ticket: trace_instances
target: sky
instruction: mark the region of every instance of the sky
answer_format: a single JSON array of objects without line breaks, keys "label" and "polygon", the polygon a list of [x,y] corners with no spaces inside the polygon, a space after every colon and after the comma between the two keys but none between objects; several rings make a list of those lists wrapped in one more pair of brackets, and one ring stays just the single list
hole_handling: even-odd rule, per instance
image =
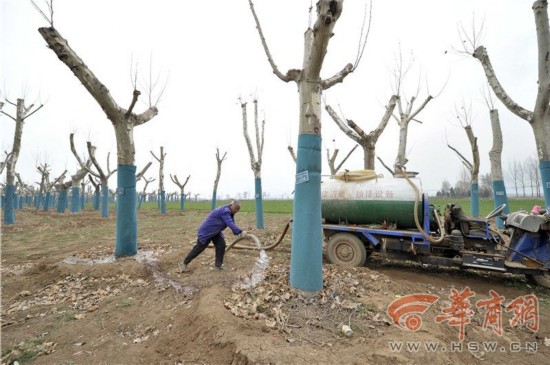
[{"label": "sky", "polygon": [[[124,109],[129,107],[132,96],[132,70],[138,70],[138,87],[143,95],[133,111],[140,113],[147,108],[146,86],[150,75],[166,87],[158,104],[158,116],[134,129],[137,171],[149,162],[154,162],[144,177],[157,179],[148,185],[148,192],[158,188],[159,165],[150,152],[158,156],[163,145],[165,154],[165,192],[180,192],[169,176],[176,174],[181,181],[191,174],[186,190],[201,199],[210,199],[217,170],[216,148],[226,155],[218,187],[218,197],[254,196],[254,177],[243,133],[243,123],[239,98],[249,102],[249,134],[254,139],[252,99],[257,96],[261,119],[265,117],[265,143],[262,168],[262,189],[271,199],[290,197],[294,189],[295,165],[286,147],[297,145],[299,119],[297,84],[283,82],[274,75],[264,53],[247,0],[172,1],[166,0],[55,0],[54,5],[54,26]],[[480,174],[490,173],[488,153],[493,144],[489,116],[481,91],[487,83],[479,61],[461,51],[460,28],[471,29],[473,20],[483,27],[482,39],[500,82],[511,97],[526,109],[533,110],[537,86],[537,47],[532,2],[508,0],[396,0],[392,1],[372,0],[372,23],[360,66],[342,82],[324,92],[323,100],[343,117],[354,121],[367,133],[377,127],[392,93],[393,73],[398,55],[412,62],[402,88],[407,99],[417,93],[417,105],[429,95],[435,97],[417,117],[423,124],[411,122],[407,147],[408,171],[418,171],[424,191],[434,195],[446,178],[453,186],[461,174],[462,164],[447,142],[472,161],[468,137],[457,120],[456,108],[464,104],[472,107],[472,127],[478,140],[481,159]],[[17,170],[28,185],[40,181],[36,166],[45,163],[51,166],[51,177],[58,177],[67,168],[69,176],[77,171],[77,162],[70,151],[69,134],[75,133],[76,149],[85,155],[87,140],[97,147],[96,156],[104,170],[110,152],[110,168],[116,168],[116,143],[114,129],[99,106],[71,72],[46,45],[37,28],[49,25],[27,0],[0,0],[0,94],[12,102],[23,96],[27,104],[45,105],[25,122]],[[255,0],[255,8],[274,61],[283,73],[292,68],[302,68],[303,36],[308,26],[311,0]],[[366,1],[346,0],[328,47],[321,78],[329,78],[356,58]],[[532,128],[496,101],[504,139],[503,166],[536,155]],[[329,175],[326,148],[341,150],[337,162],[356,144],[322,111],[323,173]],[[378,141],[376,154],[391,166],[397,156],[398,126],[393,118]],[[0,114],[0,147],[3,151],[12,149],[15,121]],[[363,169],[363,150],[359,147],[342,167],[349,170]],[[376,161],[376,172],[389,177],[389,173]],[[15,116],[15,108],[7,103],[2,111]],[[116,173],[109,182],[110,188],[116,188]],[[145,182],[139,181],[136,189],[141,192]]]}]

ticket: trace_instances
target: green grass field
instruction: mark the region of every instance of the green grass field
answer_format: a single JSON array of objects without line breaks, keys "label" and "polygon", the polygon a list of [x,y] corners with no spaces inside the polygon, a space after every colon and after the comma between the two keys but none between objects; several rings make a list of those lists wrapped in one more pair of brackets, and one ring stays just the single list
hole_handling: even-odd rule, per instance
[{"label": "green grass field", "polygon": [[[264,213],[292,214],[293,204],[293,200],[264,200],[263,205]],[[470,200],[466,198],[461,199],[441,198],[430,198],[430,203],[438,207],[443,210],[448,203],[460,204],[465,214],[470,216]],[[516,211],[522,209],[530,211],[534,205],[544,206],[544,199],[509,199],[510,211]],[[211,206],[211,201],[185,201],[185,210],[209,211]],[[494,209],[493,200],[488,199],[480,200],[480,215],[484,216]],[[255,200],[241,200],[241,212],[255,212]],[[167,202],[167,211],[179,210],[180,202]],[[143,203],[141,209],[158,209],[157,204],[150,202],[148,203]],[[230,201],[223,200],[217,202],[217,207],[228,203]]]}]

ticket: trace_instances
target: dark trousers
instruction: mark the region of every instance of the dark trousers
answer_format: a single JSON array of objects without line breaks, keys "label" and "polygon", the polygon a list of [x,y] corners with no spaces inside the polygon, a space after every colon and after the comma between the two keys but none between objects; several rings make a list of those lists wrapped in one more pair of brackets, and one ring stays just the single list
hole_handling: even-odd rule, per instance
[{"label": "dark trousers", "polygon": [[215,263],[216,267],[221,267],[223,263],[226,245],[225,241],[221,233],[219,233],[213,237],[203,244],[197,242],[193,248],[189,253],[184,260],[184,264],[188,264],[200,254],[207,248],[210,242],[213,242],[215,249],[216,261]]}]

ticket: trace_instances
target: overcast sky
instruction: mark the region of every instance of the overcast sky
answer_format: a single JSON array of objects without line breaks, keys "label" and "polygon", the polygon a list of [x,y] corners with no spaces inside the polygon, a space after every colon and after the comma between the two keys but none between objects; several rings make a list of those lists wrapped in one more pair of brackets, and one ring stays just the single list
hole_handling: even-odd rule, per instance
[{"label": "overcast sky", "polygon": [[[186,190],[210,199],[216,172],[216,147],[227,154],[218,188],[218,197],[254,191],[254,177],[242,131],[242,117],[238,97],[251,101],[254,95],[258,97],[261,115],[266,121],[264,158],[262,169],[263,190],[275,199],[293,192],[295,166],[287,150],[289,144],[296,148],[299,118],[297,86],[293,83],[285,84],[273,74],[263,50],[246,0],[173,1],[165,0],[55,0],[54,24],[56,28],[99,79],[105,84],[121,107],[128,108],[132,97],[131,64],[138,65],[140,80],[148,80],[151,58],[153,75],[168,83],[158,106],[159,116],[134,130],[137,169],[153,161],[145,177],[157,179],[147,190],[158,189],[158,165],[149,152],[159,155],[161,145],[167,154],[165,161],[165,191],[180,191],[170,180],[169,174],[176,174],[180,180],[191,174]],[[482,174],[490,172],[488,155],[492,142],[489,114],[481,93],[486,79],[479,62],[470,56],[454,52],[460,45],[458,30],[461,24],[470,30],[474,14],[478,25],[484,20],[483,40],[500,81],[514,101],[532,111],[537,87],[536,64],[536,37],[532,2],[507,0],[398,0],[390,1],[374,0],[370,35],[360,66],[341,83],[324,92],[324,100],[346,118],[352,119],[367,133],[377,127],[392,92],[392,73],[400,48],[404,59],[415,58],[403,88],[409,98],[416,92],[420,79],[419,101],[438,94],[418,117],[423,123],[410,123],[407,150],[409,171],[418,171],[425,191],[435,194],[444,178],[454,184],[463,167],[455,153],[446,146],[447,141],[471,159],[471,152],[465,132],[457,122],[455,108],[464,102],[472,105],[474,134],[478,135]],[[74,131],[77,149],[83,153],[88,140],[97,146],[96,156],[102,165],[106,164],[107,152],[111,153],[111,169],[116,168],[116,142],[113,128],[101,109],[72,73],[45,44],[37,29],[48,25],[27,0],[0,0],[1,23],[0,92],[11,101],[25,96],[27,105],[45,103],[44,107],[26,121],[17,169],[26,183],[39,181],[36,165],[46,162],[51,166],[51,176],[56,178],[65,168],[73,175],[78,165],[70,151],[69,134]],[[302,65],[303,35],[308,25],[310,0],[255,0],[255,7],[274,60],[282,72]],[[363,0],[345,0],[343,13],[335,27],[321,75],[327,79],[355,59],[365,4]],[[504,138],[503,166],[514,160],[522,161],[535,154],[533,131],[526,122],[513,115],[497,101]],[[322,135],[325,148],[339,148],[343,157],[355,143],[341,132],[327,113],[322,111]],[[387,164],[393,165],[398,147],[398,126],[392,119],[378,142],[376,152]],[[0,114],[1,150],[11,150],[15,122]],[[359,147],[343,167],[350,170],[363,169],[363,154]],[[133,111],[140,112],[147,108],[145,96]],[[249,132],[253,133],[252,107],[249,103]],[[323,155],[323,174],[329,171],[325,149]],[[377,161],[376,171],[387,176],[388,172]],[[6,104],[3,111],[15,115],[15,108]],[[111,188],[117,187],[114,175],[108,183]],[[143,188],[143,182],[138,182],[138,192]]]}]

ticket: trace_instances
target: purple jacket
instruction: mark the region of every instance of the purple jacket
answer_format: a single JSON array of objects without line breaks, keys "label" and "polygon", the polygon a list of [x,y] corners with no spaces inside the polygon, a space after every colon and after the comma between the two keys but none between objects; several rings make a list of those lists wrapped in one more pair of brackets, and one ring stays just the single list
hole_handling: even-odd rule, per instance
[{"label": "purple jacket", "polygon": [[229,227],[235,235],[239,235],[242,231],[236,224],[234,220],[234,215],[231,211],[228,205],[222,206],[212,211],[200,226],[198,230],[198,242],[205,245],[211,238],[220,233],[226,228]]}]

